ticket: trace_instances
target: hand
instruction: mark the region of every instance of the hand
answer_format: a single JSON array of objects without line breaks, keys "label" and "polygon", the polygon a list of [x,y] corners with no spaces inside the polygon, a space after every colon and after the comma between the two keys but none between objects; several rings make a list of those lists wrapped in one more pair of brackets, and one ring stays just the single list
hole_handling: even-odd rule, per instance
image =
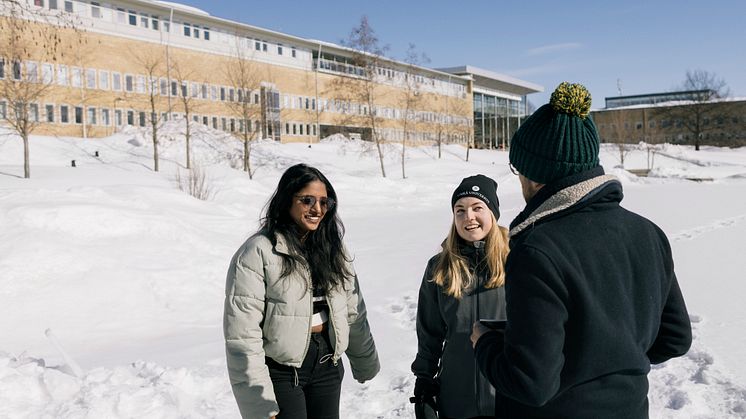
[{"label": "hand", "polygon": [[437,419],[437,405],[435,398],[439,392],[439,385],[432,379],[418,377],[415,382],[414,397],[410,397],[410,402],[414,404],[415,418],[418,419]]},{"label": "hand", "polygon": [[477,342],[481,336],[485,333],[490,331],[492,329],[490,329],[478,322],[473,323],[473,329],[470,338],[472,345],[473,349],[475,347]]}]

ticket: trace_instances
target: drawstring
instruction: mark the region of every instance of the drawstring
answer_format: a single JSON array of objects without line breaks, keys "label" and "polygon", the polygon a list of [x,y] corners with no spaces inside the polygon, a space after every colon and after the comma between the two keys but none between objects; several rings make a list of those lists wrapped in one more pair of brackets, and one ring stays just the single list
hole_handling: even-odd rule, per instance
[{"label": "drawstring", "polygon": [[333,354],[325,354],[327,355],[323,355],[319,360],[319,364],[322,364],[329,360],[333,357]]},{"label": "drawstring", "polygon": [[294,366],[293,368],[294,376],[294,383],[293,387],[297,387],[299,384],[299,380],[297,370]]}]

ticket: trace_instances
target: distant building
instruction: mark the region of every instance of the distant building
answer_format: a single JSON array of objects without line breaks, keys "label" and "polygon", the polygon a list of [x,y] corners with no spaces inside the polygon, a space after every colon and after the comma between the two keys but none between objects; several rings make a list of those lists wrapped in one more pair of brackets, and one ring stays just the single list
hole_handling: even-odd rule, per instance
[{"label": "distant building", "polygon": [[[231,133],[251,132],[256,137],[270,138],[280,141],[314,141],[337,132],[369,140],[372,132],[360,122],[372,111],[382,120],[378,130],[385,140],[400,141],[404,136],[403,120],[406,113],[401,98],[409,83],[417,82],[419,99],[415,109],[409,109],[408,140],[414,142],[442,141],[460,143],[475,138],[478,145],[488,147],[502,144],[526,116],[526,94],[542,91],[542,86],[468,66],[440,70],[423,67],[413,67],[397,60],[383,59],[375,70],[374,82],[379,92],[375,103],[361,103],[339,97],[333,83],[340,78],[360,79],[362,69],[353,63],[356,51],[332,43],[302,38],[213,16],[196,8],[165,1],[141,0],[109,0],[105,2],[70,0],[24,0],[36,11],[51,16],[72,16],[84,30],[85,42],[72,53],[52,58],[17,58],[4,56],[0,44],[0,84],[26,77],[51,86],[42,98],[28,105],[30,118],[41,124],[36,134],[105,136],[126,125],[146,127],[151,117],[163,120],[184,119],[186,111],[181,99],[187,97],[193,102],[188,116],[193,122]],[[240,58],[249,63],[256,79],[250,86],[235,84],[226,71]],[[162,61],[155,74],[148,74],[143,63],[149,51],[157,51]],[[255,116],[247,120],[236,115],[235,107],[243,102],[253,106]],[[0,97],[0,125],[12,109],[7,99]],[[74,45],[76,33],[63,29],[61,39],[64,44]],[[151,116],[149,92],[156,92],[157,111]],[[45,26],[54,20],[28,22],[29,27]]]},{"label": "distant building", "polygon": [[635,144],[639,142],[726,146],[733,147],[746,146],[746,98],[721,98],[703,102],[702,97],[712,97],[712,91],[697,90],[614,97],[606,98],[606,108],[591,112],[603,142]]}]

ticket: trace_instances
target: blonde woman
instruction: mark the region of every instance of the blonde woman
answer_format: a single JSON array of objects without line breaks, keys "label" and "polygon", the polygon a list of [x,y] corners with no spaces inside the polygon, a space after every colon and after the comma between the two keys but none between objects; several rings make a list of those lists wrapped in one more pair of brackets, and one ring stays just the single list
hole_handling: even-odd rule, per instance
[{"label": "blonde woman", "polygon": [[493,417],[495,410],[495,391],[478,371],[470,340],[472,324],[481,319],[505,319],[504,264],[509,250],[507,229],[498,225],[499,215],[499,203],[496,191],[498,183],[483,174],[464,178],[452,195],[453,222],[442,251],[429,260],[420,288],[417,313],[418,352],[411,368],[416,377],[413,401],[417,418],[434,418],[436,409],[440,418],[470,418]]}]

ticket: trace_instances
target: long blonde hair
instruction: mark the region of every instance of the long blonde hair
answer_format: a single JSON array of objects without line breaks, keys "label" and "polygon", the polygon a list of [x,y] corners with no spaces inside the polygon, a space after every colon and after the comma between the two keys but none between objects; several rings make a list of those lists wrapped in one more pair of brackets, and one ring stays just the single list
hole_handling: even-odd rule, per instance
[{"label": "long blonde hair", "polygon": [[[463,290],[471,284],[474,276],[469,267],[468,261],[461,253],[459,247],[459,238],[455,223],[452,224],[444,246],[436,265],[432,281],[444,289],[445,293],[458,299],[463,296]],[[493,225],[485,238],[485,256],[489,270],[491,276],[485,285],[486,288],[494,288],[503,286],[505,282],[505,272],[504,267],[509,251],[508,229],[497,224],[494,214],[491,214]]]}]

